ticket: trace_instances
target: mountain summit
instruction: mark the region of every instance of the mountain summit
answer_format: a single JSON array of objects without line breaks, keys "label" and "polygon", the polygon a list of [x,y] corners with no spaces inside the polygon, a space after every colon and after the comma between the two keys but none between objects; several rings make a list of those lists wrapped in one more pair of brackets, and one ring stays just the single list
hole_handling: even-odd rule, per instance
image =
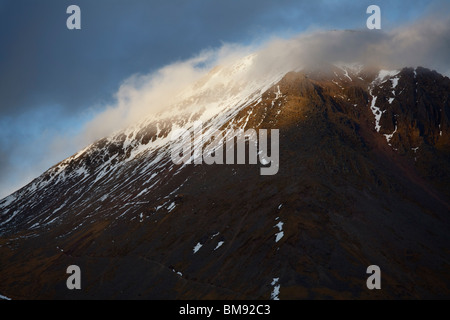
[{"label": "mountain summit", "polygon": [[[450,294],[450,234],[450,129],[450,79],[425,68],[406,68],[399,70],[381,70],[353,65],[329,65],[317,70],[306,69],[259,74],[248,71],[256,56],[252,55],[235,63],[217,68],[187,89],[175,95],[172,107],[97,142],[53,167],[19,191],[0,201],[0,293],[16,299],[36,298],[264,299],[373,298],[448,298]],[[198,120],[204,124],[203,130],[279,129],[280,165],[276,176],[260,176],[259,165],[175,165],[171,159],[171,133],[180,128],[191,129]],[[83,272],[83,290],[74,292],[66,288],[66,267],[77,264]],[[382,272],[382,290],[368,291],[366,270],[369,265],[378,265]]]}]

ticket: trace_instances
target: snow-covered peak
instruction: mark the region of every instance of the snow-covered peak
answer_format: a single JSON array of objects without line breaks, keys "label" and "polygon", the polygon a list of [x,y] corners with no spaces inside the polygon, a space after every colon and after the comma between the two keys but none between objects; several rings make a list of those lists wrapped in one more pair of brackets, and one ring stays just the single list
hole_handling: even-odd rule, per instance
[{"label": "snow-covered peak", "polygon": [[[153,115],[134,125],[124,130],[117,132],[107,139],[111,142],[121,141],[121,137],[126,136],[123,146],[125,150],[131,146],[135,152],[131,153],[135,156],[150,149],[160,148],[170,142],[170,133],[179,128],[190,130],[196,121],[201,121],[204,125],[205,130],[209,128],[219,128],[228,121],[244,107],[259,100],[264,92],[282,79],[286,72],[272,72],[263,77],[253,77],[257,54],[252,54],[232,63],[216,67],[198,81],[190,85],[175,96],[173,104],[157,115]],[[150,142],[143,145],[136,140],[138,133],[153,127],[157,137]],[[161,131],[164,126],[164,132]]]},{"label": "snow-covered peak", "polygon": [[[211,133],[229,122],[244,108],[261,100],[264,93],[283,78],[285,72],[270,72],[264,77],[253,77],[257,55],[253,54],[245,57],[235,62],[216,67],[198,81],[192,84],[180,92],[174,94],[175,99],[170,97],[173,104],[157,115],[152,115],[138,123],[115,133],[110,136],[93,143],[84,149],[53,167],[11,197],[0,203],[0,208],[8,208],[17,198],[30,197],[36,197],[36,203],[43,195],[45,188],[69,181],[80,183],[90,180],[93,185],[100,184],[115,172],[119,172],[135,159],[145,159],[149,161],[142,161],[143,170],[150,174],[162,165],[161,158],[169,159],[172,132],[180,128],[190,130],[197,121],[202,121],[204,131]],[[21,216],[23,212],[19,212],[12,217]],[[29,221],[30,226],[35,221]]]}]

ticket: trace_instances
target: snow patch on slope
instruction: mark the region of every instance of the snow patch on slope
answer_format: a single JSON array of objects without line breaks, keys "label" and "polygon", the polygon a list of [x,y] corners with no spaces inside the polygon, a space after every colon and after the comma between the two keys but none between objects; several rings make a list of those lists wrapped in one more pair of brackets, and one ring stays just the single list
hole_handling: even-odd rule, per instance
[{"label": "snow patch on slope", "polygon": [[384,135],[386,138],[388,145],[391,146],[391,143],[390,143],[394,135],[397,131],[398,128],[396,124],[394,132],[391,134],[386,134]]},{"label": "snow patch on slope", "polygon": [[200,243],[196,243],[198,244],[194,247],[193,252],[195,254],[201,249],[203,245]]},{"label": "snow patch on slope", "polygon": [[279,230],[279,232],[275,234],[276,239],[275,240],[276,244],[277,243],[284,237],[284,233],[283,228],[284,223],[280,221],[277,225],[275,225]]},{"label": "snow patch on slope", "polygon": [[215,249],[213,250],[215,251],[219,249],[224,243],[224,241],[220,241],[217,245]]},{"label": "snow patch on slope", "polygon": [[271,299],[274,300],[281,300],[279,299],[280,289],[279,278],[273,278],[273,280],[271,284],[273,286],[273,290],[271,294]]},{"label": "snow patch on slope", "polygon": [[13,202],[15,201],[17,197],[15,195],[11,195],[6,198],[2,200],[4,202],[0,203],[0,209],[4,208],[8,206]]},{"label": "snow patch on slope", "polygon": [[380,123],[381,117],[382,115],[385,111],[382,112],[380,108],[376,106],[376,102],[378,97],[372,95],[372,91],[370,91],[370,95],[372,96],[372,100],[370,108],[375,118],[375,130],[378,132],[380,132],[381,128]]}]

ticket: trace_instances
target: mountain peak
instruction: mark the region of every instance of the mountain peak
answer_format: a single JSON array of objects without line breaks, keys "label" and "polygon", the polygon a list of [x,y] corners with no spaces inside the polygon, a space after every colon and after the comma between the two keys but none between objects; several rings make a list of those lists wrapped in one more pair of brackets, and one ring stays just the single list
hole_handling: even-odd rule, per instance
[{"label": "mountain peak", "polygon": [[[328,68],[295,70],[256,77],[251,67],[257,56],[249,56],[238,62],[217,68],[178,95],[170,108],[137,124],[98,141],[50,169],[27,186],[0,202],[0,250],[4,280],[0,286],[8,286],[13,297],[62,297],[66,292],[57,286],[48,290],[15,285],[18,280],[28,282],[38,266],[55,260],[54,271],[45,272],[46,283],[53,283],[65,264],[102,265],[101,271],[90,269],[88,297],[102,297],[112,294],[130,298],[142,292],[161,298],[270,298],[270,284],[276,279],[287,289],[279,294],[298,299],[324,288],[332,297],[367,297],[366,291],[357,285],[368,263],[381,263],[392,281],[382,293],[382,297],[405,297],[404,286],[411,285],[413,294],[425,297],[443,296],[447,292],[429,284],[449,281],[447,268],[438,248],[450,246],[449,221],[449,105],[450,79],[426,69],[376,70],[356,65],[332,65]],[[206,144],[210,143],[207,135],[216,130],[280,129],[280,166],[278,174],[267,178],[259,175],[259,165],[175,165],[171,159],[171,133],[178,128],[190,130],[197,121],[202,121]],[[114,292],[107,293],[97,280],[105,274],[111,274]],[[37,258],[15,277],[15,266],[31,254]],[[132,266],[134,272],[143,271],[145,281],[133,282],[128,269]],[[342,276],[350,280],[345,285],[339,280]],[[414,279],[414,284],[406,284],[403,279]],[[324,268],[332,271],[322,278]],[[115,262],[102,264],[105,257]]]}]

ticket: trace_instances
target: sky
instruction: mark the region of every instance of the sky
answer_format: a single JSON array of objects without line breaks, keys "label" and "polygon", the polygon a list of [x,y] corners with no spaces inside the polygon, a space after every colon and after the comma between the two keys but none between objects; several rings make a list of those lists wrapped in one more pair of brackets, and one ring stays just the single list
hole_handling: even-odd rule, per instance
[{"label": "sky", "polygon": [[[394,47],[400,42],[404,44],[401,51],[388,49],[376,53],[382,57],[387,50],[391,56],[402,54],[407,55],[413,45],[419,47],[418,53],[408,61],[435,64],[444,73],[450,71],[446,62],[449,52],[442,44],[450,44],[444,16],[450,16],[448,1],[325,0],[321,1],[285,0],[38,0],[0,0],[0,199],[26,184],[49,168],[112,130],[121,118],[120,105],[138,87],[160,92],[178,89],[202,72],[197,63],[211,60],[216,62],[235,51],[244,51],[266,44],[265,52],[273,56],[281,53],[280,48],[293,48],[292,38],[299,39],[298,35],[320,34],[321,44],[300,37],[319,52],[332,50],[323,44],[330,41],[330,35],[322,33],[334,30],[365,30],[360,36],[351,40],[364,42],[366,49],[372,40],[387,48]],[[371,3],[381,7],[383,33],[366,33],[366,10]],[[74,4],[81,8],[81,30],[67,30],[67,7]],[[344,48],[348,39],[347,33],[332,33],[333,41],[342,40],[342,55],[349,54]],[[138,95],[141,113],[145,101],[157,98],[145,91],[146,95]],[[126,119],[132,121],[142,115],[135,112]],[[436,57],[431,55],[431,49],[435,51]],[[442,18],[444,23],[436,24]],[[420,24],[421,29],[413,28]]]}]

